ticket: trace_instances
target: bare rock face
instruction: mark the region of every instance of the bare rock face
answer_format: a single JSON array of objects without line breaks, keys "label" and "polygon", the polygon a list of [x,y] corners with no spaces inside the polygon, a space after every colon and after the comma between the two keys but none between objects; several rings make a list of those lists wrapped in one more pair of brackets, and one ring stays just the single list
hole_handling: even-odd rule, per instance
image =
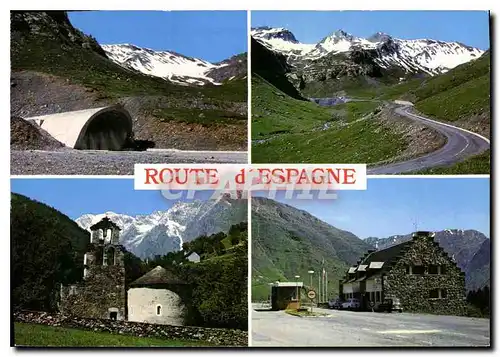
[{"label": "bare rock face", "polygon": [[72,26],[65,11],[11,11],[11,47],[14,51],[17,46],[22,46],[23,42],[27,37],[36,38],[44,38],[59,41],[63,44],[82,46],[80,47],[91,50],[104,57],[107,58],[105,51],[100,46],[94,38],[86,35]]},{"label": "bare rock face", "polygon": [[11,117],[11,149],[16,150],[54,150],[64,148],[64,145],[55,139],[42,129],[35,124],[23,119],[24,118],[13,116],[15,117]]},{"label": "bare rock face", "polygon": [[215,68],[207,73],[207,76],[211,77],[217,82],[221,83],[227,80],[231,80],[240,78],[244,78],[247,74],[247,54],[245,53],[234,56],[219,63],[215,64],[221,67]]}]

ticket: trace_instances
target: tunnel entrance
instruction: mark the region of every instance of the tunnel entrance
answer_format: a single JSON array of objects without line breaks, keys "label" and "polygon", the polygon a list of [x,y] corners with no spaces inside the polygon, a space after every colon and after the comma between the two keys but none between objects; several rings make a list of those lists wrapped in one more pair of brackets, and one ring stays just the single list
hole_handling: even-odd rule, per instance
[{"label": "tunnel entrance", "polygon": [[90,150],[121,150],[126,146],[128,141],[132,139],[132,125],[130,116],[126,112],[115,110],[110,110],[99,113],[93,116],[82,130],[74,147],[75,149]]}]

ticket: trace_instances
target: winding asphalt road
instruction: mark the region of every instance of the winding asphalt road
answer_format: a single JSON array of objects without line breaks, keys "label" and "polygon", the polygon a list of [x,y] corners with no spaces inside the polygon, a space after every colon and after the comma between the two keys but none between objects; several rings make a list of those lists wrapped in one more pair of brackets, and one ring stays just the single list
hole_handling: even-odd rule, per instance
[{"label": "winding asphalt road", "polygon": [[406,173],[441,166],[446,166],[454,164],[474,155],[480,154],[490,148],[490,143],[489,139],[470,131],[447,124],[435,121],[409,112],[411,105],[403,104],[402,106],[395,109],[395,112],[400,115],[419,122],[437,131],[446,137],[447,141],[446,144],[437,150],[420,157],[406,161],[393,163],[367,169],[367,174],[373,175]]},{"label": "winding asphalt road", "polygon": [[356,312],[318,309],[314,309],[327,315],[320,317],[298,317],[289,315],[282,311],[252,311],[252,346],[263,347],[365,347],[371,346],[386,347],[430,347],[434,346],[447,347],[486,347],[490,345],[490,319],[406,313],[392,313]]}]

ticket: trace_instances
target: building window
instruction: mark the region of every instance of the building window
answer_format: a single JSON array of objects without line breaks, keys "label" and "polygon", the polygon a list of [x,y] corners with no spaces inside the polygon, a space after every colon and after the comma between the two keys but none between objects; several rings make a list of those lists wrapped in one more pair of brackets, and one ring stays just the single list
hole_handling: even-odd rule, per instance
[{"label": "building window", "polygon": [[443,299],[447,298],[447,291],[444,289],[431,289],[429,293],[429,297],[432,299]]},{"label": "building window", "polygon": [[440,267],[440,274],[442,275],[446,274],[446,266],[442,265]]},{"label": "building window", "polygon": [[411,274],[411,266],[407,265],[406,264],[405,270],[406,268],[406,274]]},{"label": "building window", "polygon": [[157,316],[161,316],[161,309],[162,309],[161,305],[157,305],[156,308],[156,314]]},{"label": "building window", "polygon": [[436,275],[439,274],[439,266],[437,265],[429,265],[428,270],[428,274]]},{"label": "building window", "polygon": [[425,267],[422,265],[416,265],[412,267],[412,274],[415,275],[423,275],[425,272]]}]

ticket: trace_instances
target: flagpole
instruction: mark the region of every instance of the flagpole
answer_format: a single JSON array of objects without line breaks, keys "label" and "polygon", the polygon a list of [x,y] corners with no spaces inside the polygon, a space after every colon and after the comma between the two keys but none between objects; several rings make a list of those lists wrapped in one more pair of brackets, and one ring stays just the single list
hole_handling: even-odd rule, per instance
[{"label": "flagpole", "polygon": [[322,302],[321,301],[321,274],[318,274],[318,279],[319,283],[318,290],[318,303]]},{"label": "flagpole", "polygon": [[326,286],[326,298],[328,302],[328,283],[327,270],[326,272],[325,280]]}]

